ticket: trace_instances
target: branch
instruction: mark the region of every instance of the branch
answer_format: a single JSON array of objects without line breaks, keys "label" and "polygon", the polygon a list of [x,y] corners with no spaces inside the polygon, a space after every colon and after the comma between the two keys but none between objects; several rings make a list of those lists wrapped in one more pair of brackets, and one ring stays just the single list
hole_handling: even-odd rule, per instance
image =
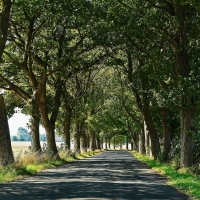
[{"label": "branch", "polygon": [[125,35],[129,40],[136,48],[137,50],[141,52],[145,52],[145,50],[144,50],[138,46],[138,44],[131,38],[127,32],[125,32]]},{"label": "branch", "polygon": [[15,94],[21,98],[22,98],[26,101],[27,101],[31,98],[30,97],[26,92],[16,85],[11,82],[7,79],[5,78],[1,75],[0,76],[0,80],[1,80],[10,87],[9,90],[12,90]]},{"label": "branch", "polygon": [[149,3],[154,7],[162,10],[168,13],[173,16],[174,16],[175,12],[173,8],[172,4],[165,0],[164,1],[165,4],[167,4],[167,7],[157,5],[156,3],[151,0],[147,0],[148,4]]},{"label": "branch", "polygon": [[13,54],[8,53],[10,52],[4,51],[5,54],[11,59],[12,63],[18,66],[23,68],[24,67],[24,63],[22,63],[18,62],[15,58],[12,57]]},{"label": "branch", "polygon": [[59,79],[57,80],[56,87],[56,92],[54,97],[53,110],[50,118],[50,122],[53,124],[54,124],[58,115],[59,110],[61,103],[61,98],[63,85],[63,81]]},{"label": "branch", "polygon": [[122,81],[120,77],[120,84],[122,93],[121,97],[123,106],[125,109],[125,110],[127,113],[133,120],[134,121],[138,123],[140,123],[140,120],[139,120],[131,113],[129,108],[126,106],[125,100],[123,95],[124,91]]},{"label": "branch", "polygon": [[46,70],[47,68],[47,63],[41,59],[38,55],[34,55],[33,58],[37,64],[38,64]]}]

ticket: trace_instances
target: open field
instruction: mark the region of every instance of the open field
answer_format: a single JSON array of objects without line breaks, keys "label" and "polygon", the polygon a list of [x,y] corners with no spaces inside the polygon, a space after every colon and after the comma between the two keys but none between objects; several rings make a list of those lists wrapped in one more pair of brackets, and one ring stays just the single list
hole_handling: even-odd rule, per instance
[{"label": "open field", "polygon": [[[31,146],[31,142],[29,141],[12,141],[11,143],[13,152],[14,154],[14,156],[16,156],[20,153],[22,153],[29,150],[30,146]],[[60,147],[60,144],[64,142],[56,142],[57,146]],[[43,147],[44,143],[47,143],[45,142],[41,142],[41,147]]]},{"label": "open field", "polygon": [[[31,142],[29,141],[12,141],[11,143],[13,151],[15,158],[18,154],[19,156],[19,153],[25,153],[23,152],[28,151],[31,145]],[[60,148],[61,143],[64,143],[62,142],[56,142],[58,148],[59,146]],[[71,145],[71,149],[73,150],[74,144],[72,141]],[[42,148],[45,143],[46,145],[46,142],[41,142],[41,146]],[[122,149],[126,149],[126,145],[124,145],[123,144]],[[131,149],[131,145],[129,143],[129,149]],[[111,149],[114,149],[113,146],[114,145],[111,145]],[[116,147],[116,149],[121,149],[118,147]],[[105,144],[103,146],[105,149]]]}]

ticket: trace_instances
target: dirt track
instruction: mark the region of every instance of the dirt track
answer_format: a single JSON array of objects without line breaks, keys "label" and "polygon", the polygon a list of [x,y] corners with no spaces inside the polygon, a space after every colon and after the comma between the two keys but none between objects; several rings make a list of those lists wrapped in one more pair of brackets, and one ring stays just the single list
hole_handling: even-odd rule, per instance
[{"label": "dirt track", "polygon": [[6,199],[14,200],[35,199],[33,200],[44,199],[48,200],[53,199],[65,200],[63,199],[89,200],[132,200],[139,199],[137,200],[152,199],[154,200],[159,199],[166,199],[170,200],[175,199],[185,200],[190,198],[180,193],[172,187],[166,186],[166,180],[156,173],[151,170],[132,156],[128,151],[107,151],[106,152],[96,156],[69,164],[53,169],[49,169],[39,173],[36,175],[22,180],[13,182],[8,184],[0,185],[0,200],[8,200]]}]

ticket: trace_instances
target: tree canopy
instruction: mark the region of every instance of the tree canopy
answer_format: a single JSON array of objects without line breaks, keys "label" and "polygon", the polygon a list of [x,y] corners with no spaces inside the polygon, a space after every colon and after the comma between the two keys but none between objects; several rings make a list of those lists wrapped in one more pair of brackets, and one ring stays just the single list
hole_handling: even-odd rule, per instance
[{"label": "tree canopy", "polygon": [[[16,0],[12,6],[8,29],[6,33],[7,42],[3,53],[3,59],[1,63],[0,88],[4,90],[4,97],[11,116],[15,107],[20,107],[24,113],[31,115],[30,128],[30,133],[32,140],[32,149],[36,151],[40,150],[39,124],[45,127],[48,148],[56,155],[57,149],[55,142],[55,133],[63,135],[66,146],[70,149],[70,138],[75,138],[75,151],[87,148],[100,148],[103,138],[112,139],[121,135],[131,137],[136,150],[152,156],[156,159],[162,156],[165,160],[174,159],[171,152],[178,147],[180,163],[182,167],[192,166],[199,159],[199,134],[198,130],[199,122],[199,50],[200,4],[196,1],[130,0],[132,1],[112,0],[84,1],[76,0],[63,2],[59,0],[55,2],[48,0],[42,1],[28,0]],[[175,147],[177,143],[181,145]]]}]

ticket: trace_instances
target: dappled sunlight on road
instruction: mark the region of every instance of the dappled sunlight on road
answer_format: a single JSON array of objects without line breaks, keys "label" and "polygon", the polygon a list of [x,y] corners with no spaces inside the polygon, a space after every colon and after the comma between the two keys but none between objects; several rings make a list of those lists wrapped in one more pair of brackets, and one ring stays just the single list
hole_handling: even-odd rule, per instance
[{"label": "dappled sunlight on road", "polygon": [[81,199],[79,200],[90,199],[96,200],[103,199],[127,200],[138,199],[178,199],[183,200],[189,198],[184,195],[179,193],[174,189],[168,186],[165,186],[166,182],[164,178],[160,176],[138,161],[127,151],[106,151],[108,152],[89,158],[61,166],[55,169],[48,169],[34,176],[18,181],[9,184],[1,185],[0,199],[77,199]]}]

